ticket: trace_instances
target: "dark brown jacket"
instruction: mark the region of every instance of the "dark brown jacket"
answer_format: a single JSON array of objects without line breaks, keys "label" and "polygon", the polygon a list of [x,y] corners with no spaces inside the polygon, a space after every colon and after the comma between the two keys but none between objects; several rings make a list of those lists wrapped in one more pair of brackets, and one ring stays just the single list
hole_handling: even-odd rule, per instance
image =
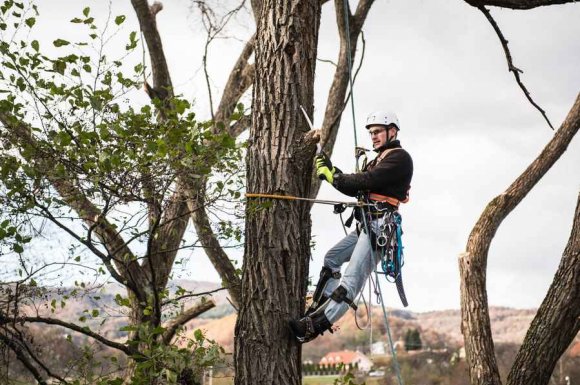
[{"label": "dark brown jacket", "polygon": [[349,196],[357,196],[358,192],[379,194],[396,198],[402,201],[406,199],[409,190],[413,172],[413,162],[411,157],[407,151],[401,148],[400,141],[396,140],[389,143],[383,151],[390,149],[394,149],[376,164],[376,159],[380,159],[380,153],[377,158],[368,164],[364,171],[354,174],[349,174],[337,173],[334,177],[333,186],[341,192]]}]

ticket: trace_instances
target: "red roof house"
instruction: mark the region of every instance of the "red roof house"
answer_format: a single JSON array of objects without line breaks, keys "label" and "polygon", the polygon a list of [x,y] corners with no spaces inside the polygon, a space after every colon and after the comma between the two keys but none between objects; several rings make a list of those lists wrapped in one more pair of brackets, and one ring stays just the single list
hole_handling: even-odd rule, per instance
[{"label": "red roof house", "polygon": [[358,365],[359,370],[366,372],[370,371],[372,365],[372,361],[362,353],[358,351],[342,350],[344,351],[329,352],[320,360],[319,365],[325,365],[344,364],[347,369]]}]

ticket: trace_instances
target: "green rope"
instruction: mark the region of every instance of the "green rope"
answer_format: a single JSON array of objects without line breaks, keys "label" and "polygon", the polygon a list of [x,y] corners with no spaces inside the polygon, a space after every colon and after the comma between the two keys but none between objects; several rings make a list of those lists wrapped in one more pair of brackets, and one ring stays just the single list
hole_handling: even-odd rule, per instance
[{"label": "green rope", "polygon": [[[353,81],[352,72],[352,59],[351,55],[350,34],[349,15],[350,13],[348,5],[348,0],[344,0],[344,15],[347,37],[347,58],[349,79],[350,93],[351,108],[352,116],[352,121],[354,133],[354,140],[355,148],[358,147],[356,123],[354,101]],[[357,173],[359,170],[358,158],[357,156],[355,167]]]},{"label": "green rope", "polygon": [[[344,0],[344,15],[347,37],[347,57],[349,78],[350,94],[351,107],[355,149],[358,147],[354,99],[352,68],[351,46],[350,41],[350,33],[349,16],[350,12],[348,4],[348,0]],[[390,330],[387,313],[382,295],[378,274],[375,268],[375,278],[377,283],[382,309],[385,321],[388,338],[393,358],[393,362],[397,376],[399,385],[403,385],[398,362]],[[371,229],[367,222],[366,215],[363,209],[363,217],[364,227],[368,230],[368,234],[372,260],[375,261],[375,257],[371,239]],[[356,161],[356,172],[360,172],[357,156]]]}]

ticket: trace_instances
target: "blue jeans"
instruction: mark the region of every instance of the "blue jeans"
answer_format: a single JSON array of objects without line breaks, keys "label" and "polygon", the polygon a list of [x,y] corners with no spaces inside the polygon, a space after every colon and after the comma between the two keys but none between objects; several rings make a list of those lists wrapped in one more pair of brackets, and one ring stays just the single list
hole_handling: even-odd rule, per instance
[{"label": "blue jeans", "polygon": [[[371,247],[368,234],[363,231],[357,237],[357,232],[353,231],[341,240],[326,253],[324,260],[324,266],[332,270],[332,272],[339,272],[343,264],[348,262],[346,269],[340,281],[332,277],[327,283],[324,292],[325,296],[330,297],[331,293],[341,284],[347,291],[347,297],[352,301],[354,301],[362,289],[365,282],[373,271],[380,258],[379,253],[373,253],[375,260],[371,261]],[[345,314],[349,307],[346,302],[339,303],[331,299],[324,311],[326,317],[330,323],[334,323],[338,320]],[[379,226],[383,223],[383,218],[371,221],[371,227],[376,235]]]}]

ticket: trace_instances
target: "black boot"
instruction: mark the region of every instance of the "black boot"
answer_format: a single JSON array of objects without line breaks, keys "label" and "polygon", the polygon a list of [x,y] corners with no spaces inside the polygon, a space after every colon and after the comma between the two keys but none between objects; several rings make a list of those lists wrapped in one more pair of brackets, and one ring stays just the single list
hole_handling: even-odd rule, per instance
[{"label": "black boot", "polygon": [[322,335],[324,331],[329,330],[332,334],[332,324],[328,320],[322,311],[317,314],[306,316],[298,320],[294,320],[290,321],[290,326],[295,336],[301,343],[305,343],[314,340],[318,335]]}]

